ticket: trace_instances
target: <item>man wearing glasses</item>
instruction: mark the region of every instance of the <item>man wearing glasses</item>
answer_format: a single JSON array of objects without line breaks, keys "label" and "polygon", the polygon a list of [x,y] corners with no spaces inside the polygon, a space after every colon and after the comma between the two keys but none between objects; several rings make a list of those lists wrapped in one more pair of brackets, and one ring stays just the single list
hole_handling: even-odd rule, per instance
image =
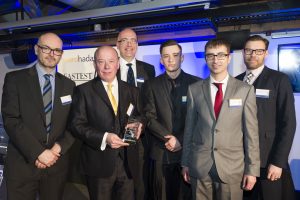
[{"label": "man wearing glasses", "polygon": [[204,80],[199,81],[189,86],[187,98],[187,111],[184,138],[183,142],[182,171],[185,181],[190,182],[192,187],[193,199],[200,200],[204,199],[208,200],[217,199],[217,200],[226,199],[241,200],[243,197],[243,190],[251,190],[256,182],[256,177],[259,176],[259,156],[258,129],[256,113],[256,101],[254,92],[254,88],[230,76],[227,70],[230,60],[230,45],[227,41],[220,39],[213,39],[208,42],[205,47],[205,58],[210,71],[210,77]]},{"label": "man wearing glasses", "polygon": [[[155,70],[154,66],[139,60],[135,58],[138,46],[138,41],[136,33],[131,28],[125,28],[118,34],[116,47],[119,51],[120,55],[120,69],[117,74],[118,78],[136,87],[142,88],[144,82],[155,77]],[[141,163],[140,176],[141,178],[137,186],[136,196],[137,200],[147,199],[149,195],[147,194],[148,182],[148,178],[149,154],[150,138],[147,133],[142,134],[139,146],[139,152],[140,160],[144,163]]]},{"label": "man wearing glasses", "polygon": [[2,99],[2,112],[5,129],[9,137],[8,151],[4,171],[6,180],[8,200],[34,200],[38,196],[40,200],[47,200],[62,199],[67,174],[69,157],[67,152],[74,140],[71,134],[67,129],[67,122],[75,83],[56,71],[56,66],[59,62],[63,53],[62,47],[64,42],[54,33],[47,33],[40,36],[37,43],[34,48],[38,59],[37,64],[30,68],[8,73],[5,78]]},{"label": "man wearing glasses", "polygon": [[247,68],[246,72],[238,76],[237,78],[246,82],[256,88],[257,112],[259,131],[259,137],[261,166],[260,170],[261,176],[258,180],[258,182],[253,191],[244,193],[245,199],[280,200],[288,199],[290,200],[295,199],[294,188],[288,164],[288,158],[295,132],[296,124],[294,101],[294,97],[291,85],[287,76],[280,72],[270,69],[263,64],[268,54],[268,49],[269,41],[258,35],[253,35],[247,39],[244,48],[244,61]]}]

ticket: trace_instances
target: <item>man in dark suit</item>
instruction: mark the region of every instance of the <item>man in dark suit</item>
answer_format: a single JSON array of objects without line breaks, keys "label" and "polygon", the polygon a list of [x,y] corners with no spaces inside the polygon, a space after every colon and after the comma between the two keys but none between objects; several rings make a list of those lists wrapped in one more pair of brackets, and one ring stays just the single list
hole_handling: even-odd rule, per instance
[{"label": "man in dark suit", "polygon": [[[134,86],[139,87],[141,91],[144,82],[155,77],[155,70],[154,66],[139,60],[135,58],[138,46],[138,41],[136,33],[131,28],[124,28],[118,35],[117,41],[116,45],[120,53],[120,69],[118,72],[118,78]],[[148,182],[149,170],[148,166],[150,165],[149,152],[149,147],[151,142],[151,138],[148,134],[147,128],[144,134],[142,134],[139,144],[141,146],[139,149],[139,155],[141,159],[141,165],[140,172],[141,176],[136,189],[136,199],[141,200],[148,199]]]},{"label": "man in dark suit", "polygon": [[8,73],[5,78],[2,100],[2,112],[5,129],[9,137],[8,152],[4,171],[7,185],[7,196],[9,200],[34,200],[38,194],[40,200],[47,200],[62,199],[68,167],[68,162],[69,158],[68,151],[74,140],[67,128],[67,123],[73,91],[75,83],[54,70],[57,64],[60,60],[63,52],[62,47],[63,43],[57,35],[52,33],[47,33],[40,36],[38,42],[35,46],[35,52],[38,58],[37,64],[30,68]]},{"label": "man in dark suit", "polygon": [[212,39],[205,44],[205,56],[206,62],[210,70],[210,77],[204,80],[199,81],[188,88],[187,99],[187,110],[182,159],[183,173],[185,180],[191,182],[194,200],[222,200],[226,199],[239,200],[243,199],[243,190],[251,190],[256,182],[256,177],[259,176],[259,162],[258,127],[256,113],[256,101],[254,91],[254,87],[240,81],[230,76],[227,70],[231,58],[230,53],[230,45],[226,40],[220,39]]},{"label": "man in dark suit", "polygon": [[183,199],[188,199],[189,193],[191,197],[190,189],[181,176],[181,167],[180,163],[181,159],[181,152],[183,141],[183,136],[185,124],[186,106],[186,97],[188,86],[198,80],[198,78],[188,74],[181,70],[181,64],[184,58],[182,54],[182,48],[175,40],[170,40],[165,42],[160,46],[161,62],[164,66],[166,71],[165,73],[145,83],[144,99],[145,101],[145,113],[148,121],[149,132],[152,134],[153,138],[150,155],[154,162],[151,170],[152,190],[152,200],[162,200],[166,199],[170,200]]},{"label": "man in dark suit", "polygon": [[291,85],[287,76],[280,72],[268,68],[264,65],[264,61],[268,53],[269,40],[257,35],[255,35],[248,38],[245,43],[243,55],[247,70],[236,78],[246,82],[256,87],[257,111],[258,122],[259,128],[259,137],[261,164],[261,176],[258,180],[258,182],[253,191],[245,193],[244,196],[247,199],[277,200],[294,199],[294,187],[291,178],[288,162],[288,157],[292,144],[295,132],[296,124],[294,101],[294,97]]},{"label": "man in dark suit", "polygon": [[[134,185],[139,176],[138,171],[139,166],[138,157],[138,145],[130,145],[122,140],[128,119],[128,116],[135,116],[137,120],[140,107],[139,90],[116,78],[116,74],[119,67],[119,60],[116,50],[108,46],[98,47],[95,53],[94,65],[98,76],[90,81],[77,87],[75,91],[71,114],[71,131],[83,142],[81,150],[81,160],[80,160],[82,171],[87,179],[87,184],[91,200],[108,200],[112,199],[112,195],[121,200],[134,200]],[[138,128],[136,127],[135,135],[138,140],[141,132],[142,124],[138,122]]]}]

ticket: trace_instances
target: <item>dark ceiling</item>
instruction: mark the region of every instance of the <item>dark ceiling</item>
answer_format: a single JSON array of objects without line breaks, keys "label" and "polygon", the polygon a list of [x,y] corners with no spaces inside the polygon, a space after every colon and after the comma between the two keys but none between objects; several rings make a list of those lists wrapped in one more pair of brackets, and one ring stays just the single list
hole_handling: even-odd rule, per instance
[{"label": "dark ceiling", "polygon": [[[166,9],[155,9],[145,12],[125,12],[121,15],[116,14],[112,15],[108,14],[101,17],[86,17],[91,13],[99,10],[99,12],[112,11],[124,8],[129,10],[137,5],[147,5],[146,0],[139,4],[137,0],[82,0],[78,1],[64,0],[25,0],[21,1],[3,0],[0,3],[0,50],[9,46],[15,46],[22,42],[30,40],[38,35],[42,32],[50,31],[54,31],[58,33],[67,40],[84,40],[107,35],[115,35],[119,29],[129,26],[136,27],[136,30],[141,33],[146,32],[172,31],[188,29],[211,28],[217,32],[220,27],[229,26],[240,26],[250,24],[256,24],[286,21],[294,22],[300,19],[300,0],[254,0],[250,1],[240,0],[212,0],[202,1],[201,5],[195,1],[191,1],[182,6],[176,6]],[[75,20],[71,20],[59,21],[60,18],[70,19],[73,15],[81,15],[81,17]],[[48,19],[47,23],[43,22],[37,25],[31,23],[44,19]],[[95,29],[95,24],[99,24],[100,30]],[[73,5],[75,2],[81,2],[81,5]],[[147,0],[151,3],[158,1],[160,0],[153,1]]]}]

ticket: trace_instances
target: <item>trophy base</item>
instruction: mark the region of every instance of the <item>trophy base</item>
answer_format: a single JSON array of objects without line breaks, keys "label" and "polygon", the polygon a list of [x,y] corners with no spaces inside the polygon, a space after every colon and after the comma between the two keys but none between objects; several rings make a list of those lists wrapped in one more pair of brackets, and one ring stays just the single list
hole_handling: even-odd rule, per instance
[{"label": "trophy base", "polygon": [[134,139],[127,138],[123,138],[123,142],[131,144],[136,144],[136,140]]}]

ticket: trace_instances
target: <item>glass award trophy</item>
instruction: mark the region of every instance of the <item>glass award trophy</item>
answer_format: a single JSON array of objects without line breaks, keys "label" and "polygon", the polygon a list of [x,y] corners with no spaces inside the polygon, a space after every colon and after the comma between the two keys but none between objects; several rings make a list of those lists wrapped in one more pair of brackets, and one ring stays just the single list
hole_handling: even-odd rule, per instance
[{"label": "glass award trophy", "polygon": [[127,111],[128,118],[127,127],[125,129],[124,138],[123,136],[123,141],[130,144],[136,144],[137,140],[136,138],[136,134],[138,130],[139,125],[139,121],[132,116],[133,110],[134,110],[134,106],[131,104],[130,104]]}]

